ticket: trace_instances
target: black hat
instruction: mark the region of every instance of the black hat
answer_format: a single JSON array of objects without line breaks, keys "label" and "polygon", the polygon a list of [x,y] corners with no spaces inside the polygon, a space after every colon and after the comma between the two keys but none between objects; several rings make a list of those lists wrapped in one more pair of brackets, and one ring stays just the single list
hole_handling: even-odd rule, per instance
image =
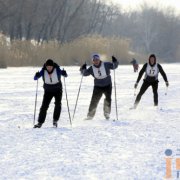
[{"label": "black hat", "polygon": [[47,66],[54,66],[54,64],[53,60],[49,59],[48,59],[45,64]]}]

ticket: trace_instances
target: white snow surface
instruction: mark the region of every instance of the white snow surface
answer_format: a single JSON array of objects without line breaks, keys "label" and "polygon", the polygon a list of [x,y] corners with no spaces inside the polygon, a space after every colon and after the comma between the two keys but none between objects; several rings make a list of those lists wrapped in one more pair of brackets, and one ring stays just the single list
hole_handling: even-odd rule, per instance
[{"label": "white snow surface", "polygon": [[[89,121],[84,120],[87,114],[93,88],[93,77],[83,77],[82,84],[77,106],[75,117],[71,126],[69,120],[65,91],[63,93],[61,116],[57,128],[52,128],[52,122],[54,103],[54,99],[49,107],[45,123],[40,129],[33,129],[34,109],[35,105],[36,81],[33,80],[34,75],[41,67],[34,67],[14,68],[0,69],[0,156],[0,179],[15,180],[19,179],[56,180],[152,180],[160,180],[164,178],[166,165],[165,162],[165,150],[169,149],[176,150],[180,147],[180,69],[180,64],[164,64],[162,65],[167,75],[170,85],[165,96],[166,87],[163,79],[159,73],[159,108],[153,107],[153,96],[151,86],[143,96],[137,109],[135,110],[128,110],[133,104],[135,99],[134,92],[134,84],[139,73],[134,73],[131,65],[120,65],[116,71],[117,104],[118,106],[118,120],[113,121],[116,117],[114,89],[113,83],[111,119],[108,121],[103,118],[103,96],[98,106],[96,114],[93,120]],[[81,77],[78,66],[72,67],[61,67],[66,69],[69,76],[65,79],[71,115],[73,114]],[[39,80],[36,115],[36,123],[38,117],[43,95],[42,79]],[[137,93],[142,83],[142,78],[138,86]],[[113,70],[111,74],[114,83]],[[63,87],[64,85],[64,79],[62,78]]]}]

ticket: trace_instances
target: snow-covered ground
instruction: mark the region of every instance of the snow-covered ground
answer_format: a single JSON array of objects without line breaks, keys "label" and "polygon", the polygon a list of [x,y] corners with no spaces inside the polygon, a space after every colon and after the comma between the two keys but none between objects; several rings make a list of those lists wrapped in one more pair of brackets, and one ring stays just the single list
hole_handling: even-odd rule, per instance
[{"label": "snow-covered ground", "polygon": [[[103,113],[103,97],[100,101],[95,118],[91,121],[84,121],[88,110],[93,87],[93,77],[84,77],[82,83],[81,89],[76,112],[72,127],[70,125],[66,103],[65,92],[62,101],[63,106],[58,129],[52,128],[52,116],[54,104],[52,102],[49,108],[46,120],[41,129],[33,129],[33,121],[35,97],[36,83],[33,79],[34,73],[41,68],[14,68],[0,69],[0,171],[0,179],[14,180],[21,179],[35,179],[40,180],[44,179],[67,180],[135,180],[160,180],[164,178],[166,168],[164,151],[171,148],[174,152],[180,148],[180,72],[180,64],[164,64],[163,67],[168,77],[170,85],[168,89],[167,95],[165,95],[166,87],[161,75],[159,75],[159,109],[153,107],[153,97],[151,88],[149,88],[142,98],[141,102],[136,110],[128,110],[133,104],[135,99],[134,92],[134,84],[138,74],[133,72],[132,66],[120,66],[116,71],[117,99],[119,120],[114,122],[104,120]],[[66,83],[71,114],[73,113],[80,81],[79,67],[65,67],[69,75],[66,79]],[[38,115],[43,95],[42,80],[39,83],[36,119]],[[113,90],[112,101],[112,108],[111,119],[116,118],[114,95]],[[142,80],[137,89],[141,87]],[[175,171],[173,171],[173,177],[175,177]]]}]

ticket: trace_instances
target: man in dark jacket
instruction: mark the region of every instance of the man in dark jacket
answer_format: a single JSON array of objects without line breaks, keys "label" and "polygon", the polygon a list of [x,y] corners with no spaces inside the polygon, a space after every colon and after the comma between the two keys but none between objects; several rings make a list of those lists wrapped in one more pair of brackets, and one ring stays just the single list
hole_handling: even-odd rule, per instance
[{"label": "man in dark jacket", "polygon": [[144,81],[140,89],[140,91],[137,96],[134,105],[134,109],[136,108],[141,98],[141,97],[145,92],[148,88],[150,86],[152,86],[152,88],[154,96],[154,106],[158,106],[158,73],[160,72],[165,82],[167,87],[169,86],[168,80],[166,75],[161,65],[156,62],[156,56],[153,54],[152,53],[149,57],[149,62],[144,64],[142,68],[139,73],[139,75],[136,82],[134,86],[134,88],[137,88],[139,82],[144,72],[145,74]]},{"label": "man in dark jacket", "polygon": [[41,70],[41,71],[36,73],[34,77],[34,80],[38,80],[41,76],[43,78],[44,84],[43,86],[44,90],[44,94],[42,103],[38,119],[38,124],[34,125],[34,128],[41,128],[42,125],[45,121],[47,111],[50,103],[53,97],[55,98],[55,104],[53,118],[53,126],[56,127],[57,127],[57,123],[59,119],[61,111],[61,107],[62,91],[61,75],[62,75],[67,78],[67,74],[65,70],[61,70],[58,64],[57,64],[50,59],[48,59]]},{"label": "man in dark jacket", "polygon": [[111,106],[111,101],[112,87],[112,83],[111,79],[110,72],[111,69],[115,69],[118,67],[118,63],[117,59],[113,56],[112,57],[112,63],[110,62],[103,62],[100,60],[100,56],[98,54],[94,54],[92,58],[93,65],[92,65],[87,69],[85,63],[80,69],[80,70],[83,75],[83,76],[87,76],[92,75],[94,78],[94,87],[88,114],[86,120],[90,120],[94,117],[98,103],[103,94],[105,95],[104,104],[104,109],[103,107],[105,119],[109,119],[110,118]]}]

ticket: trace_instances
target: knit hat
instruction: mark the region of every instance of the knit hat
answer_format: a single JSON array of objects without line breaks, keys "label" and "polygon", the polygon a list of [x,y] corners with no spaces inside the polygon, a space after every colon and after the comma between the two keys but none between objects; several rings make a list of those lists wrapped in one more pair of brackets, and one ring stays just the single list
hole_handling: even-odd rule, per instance
[{"label": "knit hat", "polygon": [[54,66],[54,64],[53,60],[49,59],[48,59],[45,64],[47,66]]},{"label": "knit hat", "polygon": [[98,54],[95,54],[92,56],[92,60],[96,59],[100,60],[100,56]]}]

